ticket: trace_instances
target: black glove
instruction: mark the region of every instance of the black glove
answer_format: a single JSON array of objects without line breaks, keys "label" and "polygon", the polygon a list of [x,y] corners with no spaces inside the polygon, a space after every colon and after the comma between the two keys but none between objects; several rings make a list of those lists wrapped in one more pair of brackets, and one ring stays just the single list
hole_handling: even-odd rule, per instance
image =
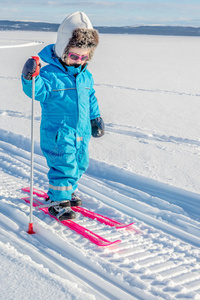
[{"label": "black glove", "polygon": [[92,136],[95,137],[99,137],[103,136],[105,132],[105,128],[103,120],[101,117],[97,117],[96,119],[91,120]]},{"label": "black glove", "polygon": [[[32,75],[35,73],[37,65],[36,62],[36,60],[32,58],[31,58],[27,60],[23,68],[22,73],[23,77],[28,80],[32,80]],[[40,67],[42,66],[40,65],[39,65]]]}]

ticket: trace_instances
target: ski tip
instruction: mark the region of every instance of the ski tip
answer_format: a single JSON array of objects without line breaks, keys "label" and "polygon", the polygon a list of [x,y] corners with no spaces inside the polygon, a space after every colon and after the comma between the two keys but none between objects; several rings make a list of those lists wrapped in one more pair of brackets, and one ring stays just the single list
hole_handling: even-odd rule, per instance
[{"label": "ski tip", "polygon": [[118,225],[117,224],[116,229],[124,229],[122,228],[129,229],[133,229],[133,224],[134,226],[135,222],[131,222],[133,223],[127,224]]},{"label": "ski tip", "polygon": [[26,203],[30,203],[30,197],[24,197],[20,199],[24,200]]},{"label": "ski tip", "polygon": [[103,243],[99,244],[99,246],[103,247],[107,247],[121,243],[121,240],[115,240],[117,241]]},{"label": "ski tip", "polygon": [[25,192],[30,192],[30,188],[28,187],[24,187],[20,189]]}]

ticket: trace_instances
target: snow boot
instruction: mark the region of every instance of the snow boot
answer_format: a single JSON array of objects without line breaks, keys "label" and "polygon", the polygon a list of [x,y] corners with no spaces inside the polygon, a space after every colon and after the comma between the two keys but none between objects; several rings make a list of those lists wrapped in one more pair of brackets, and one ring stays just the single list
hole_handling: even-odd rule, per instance
[{"label": "snow boot", "polygon": [[76,215],[74,211],[71,210],[70,206],[70,202],[68,199],[67,201],[63,201],[59,204],[49,207],[48,210],[51,215],[55,217],[60,221],[72,219],[75,219]]},{"label": "snow boot", "polygon": [[82,204],[82,200],[74,193],[72,193],[70,202],[71,206],[71,207],[76,206],[81,206]]}]

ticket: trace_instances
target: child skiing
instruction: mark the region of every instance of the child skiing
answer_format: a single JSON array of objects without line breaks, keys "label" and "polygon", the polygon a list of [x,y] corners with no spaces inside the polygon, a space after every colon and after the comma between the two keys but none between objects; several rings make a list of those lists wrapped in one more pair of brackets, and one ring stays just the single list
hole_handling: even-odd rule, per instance
[{"label": "child skiing", "polygon": [[[69,208],[72,206],[79,206],[82,204],[81,199],[74,194],[79,180],[88,167],[89,161],[88,145],[91,137],[91,132],[94,137],[101,137],[104,133],[104,124],[101,117],[98,104],[93,86],[93,79],[91,74],[87,69],[87,62],[91,59],[99,41],[98,32],[94,30],[90,21],[86,15],[82,12],[75,12],[64,19],[58,29],[56,45],[52,44],[45,47],[38,55],[47,65],[40,69],[40,73],[35,80],[35,99],[41,102],[42,114],[40,132],[40,145],[49,167],[48,177],[49,181],[49,188],[48,195],[51,201],[60,201],[60,204],[52,205],[49,209],[50,214],[56,217],[60,220],[75,219],[75,213]],[[33,58],[29,58],[25,64],[22,73],[22,83],[25,94],[31,97],[32,89],[31,80],[36,68],[36,62]]]}]

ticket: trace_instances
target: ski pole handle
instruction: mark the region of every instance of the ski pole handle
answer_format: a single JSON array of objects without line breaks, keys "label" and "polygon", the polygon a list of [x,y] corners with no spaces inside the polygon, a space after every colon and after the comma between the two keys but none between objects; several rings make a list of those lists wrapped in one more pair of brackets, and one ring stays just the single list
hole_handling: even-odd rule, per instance
[{"label": "ski pole handle", "polygon": [[39,75],[40,70],[40,66],[39,57],[37,56],[32,56],[32,57],[36,62],[36,69],[34,73],[33,72],[32,77],[35,77]]}]

